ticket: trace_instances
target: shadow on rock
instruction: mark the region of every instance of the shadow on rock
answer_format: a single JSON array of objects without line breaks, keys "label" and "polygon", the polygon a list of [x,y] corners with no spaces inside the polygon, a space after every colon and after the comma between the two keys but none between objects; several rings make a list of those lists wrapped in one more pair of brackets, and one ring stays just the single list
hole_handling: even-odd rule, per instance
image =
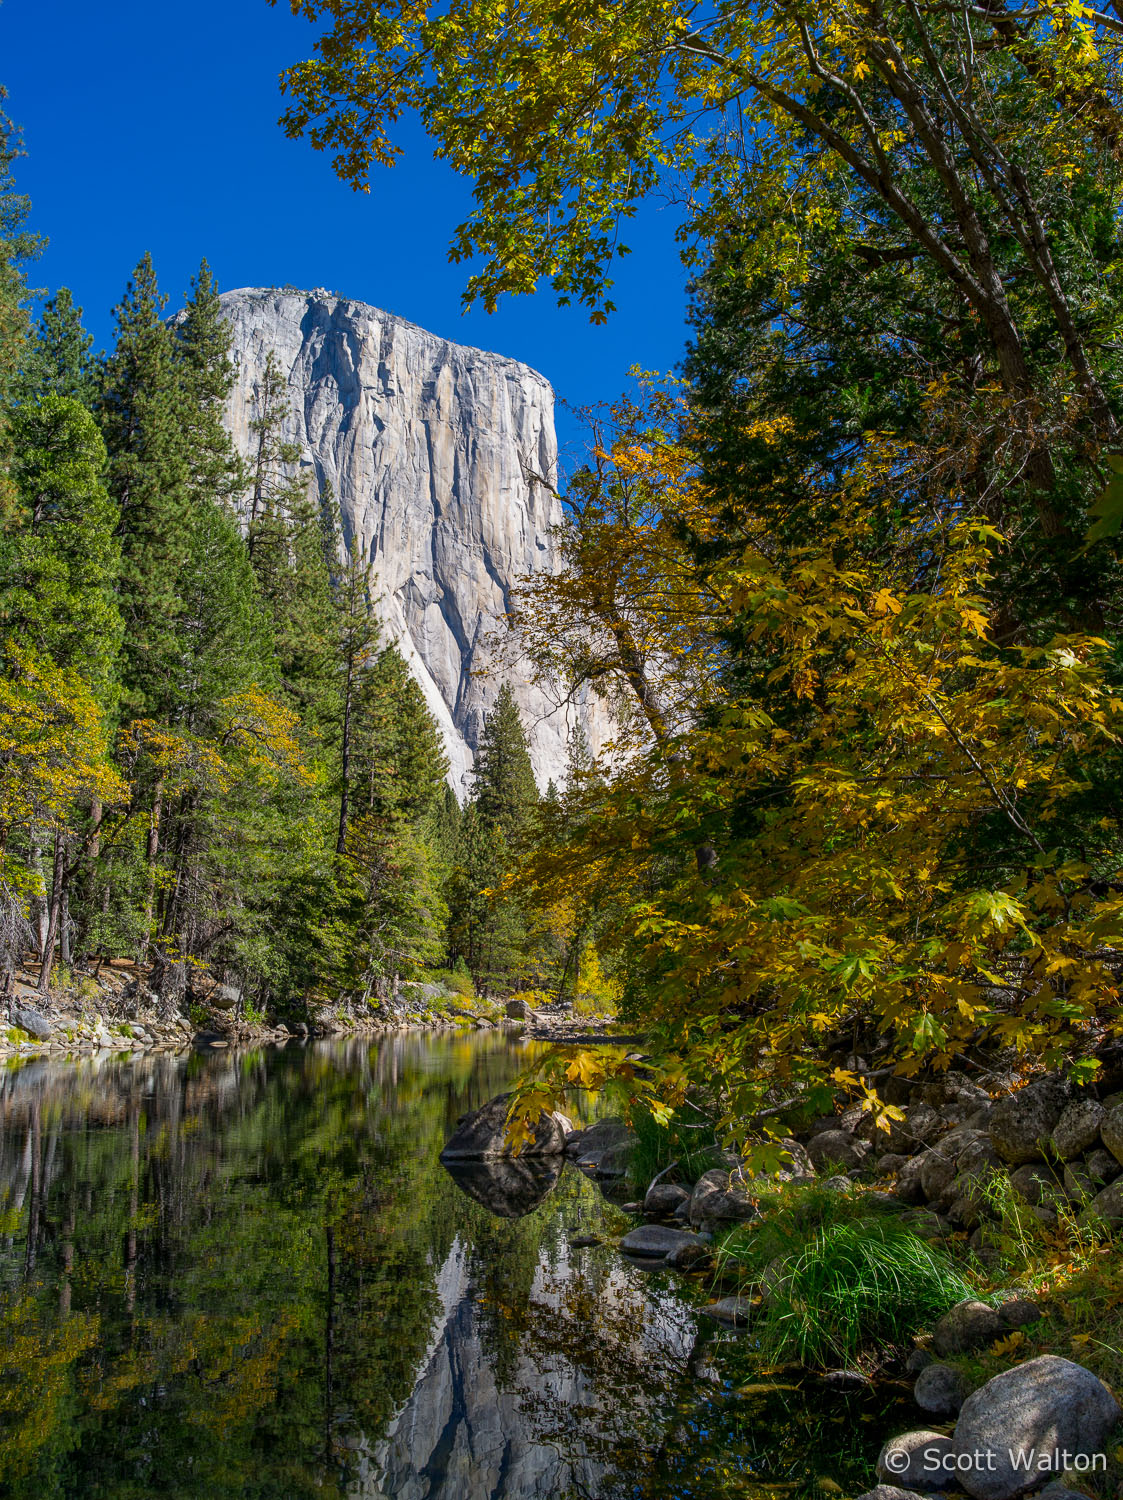
[{"label": "shadow on rock", "polygon": [[546,1159],[504,1158],[475,1162],[442,1160],[442,1164],[454,1182],[465,1194],[497,1216],[504,1218],[518,1218],[534,1211],[556,1186],[562,1171],[562,1159]]}]

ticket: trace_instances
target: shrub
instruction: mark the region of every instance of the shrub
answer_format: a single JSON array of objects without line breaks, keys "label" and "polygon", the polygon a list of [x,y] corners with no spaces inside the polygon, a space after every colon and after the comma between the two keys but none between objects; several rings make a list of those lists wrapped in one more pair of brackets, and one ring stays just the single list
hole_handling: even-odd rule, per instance
[{"label": "shrub", "polygon": [[794,1360],[813,1366],[850,1363],[865,1349],[876,1343],[897,1344],[973,1292],[970,1285],[946,1256],[890,1219],[864,1219],[832,1224],[817,1230],[803,1249],[788,1255],[773,1279],[758,1330],[760,1352],[771,1362]]}]

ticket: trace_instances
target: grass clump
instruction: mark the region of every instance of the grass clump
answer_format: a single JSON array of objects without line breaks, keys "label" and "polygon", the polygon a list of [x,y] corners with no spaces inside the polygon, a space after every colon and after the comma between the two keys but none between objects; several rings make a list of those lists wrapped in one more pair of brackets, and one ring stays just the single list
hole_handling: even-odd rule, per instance
[{"label": "grass clump", "polygon": [[889,1218],[837,1223],[818,1229],[802,1249],[786,1257],[770,1274],[763,1316],[757,1328],[761,1354],[773,1363],[795,1360],[814,1367],[852,1363],[870,1345],[899,1344],[973,1292],[970,1284],[946,1256]]},{"label": "grass clump", "polygon": [[901,1344],[957,1302],[974,1294],[972,1286],[947,1255],[916,1236],[894,1211],[871,1209],[865,1193],[834,1191],[816,1182],[798,1186],[784,1184],[760,1193],[761,1220],[733,1229],[717,1252],[720,1275],[761,1290],[763,1305],[754,1328],[760,1354],[770,1363],[797,1362],[814,1367],[850,1364],[871,1348]]},{"label": "grass clump", "polygon": [[642,1194],[654,1178],[676,1163],[674,1171],[668,1173],[666,1180],[691,1182],[719,1163],[720,1155],[713,1121],[701,1110],[688,1106],[664,1124],[640,1107],[633,1110],[631,1120],[636,1139],[629,1162],[628,1181],[633,1191]]}]

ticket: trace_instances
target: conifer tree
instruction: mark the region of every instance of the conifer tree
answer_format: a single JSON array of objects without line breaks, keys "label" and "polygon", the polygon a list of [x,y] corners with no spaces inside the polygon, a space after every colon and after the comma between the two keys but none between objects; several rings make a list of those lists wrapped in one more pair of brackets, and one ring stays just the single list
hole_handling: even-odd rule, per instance
[{"label": "conifer tree", "polygon": [[517,841],[538,801],[538,792],[530,759],[526,736],[510,684],[503,683],[491,712],[485,717],[473,775],[474,797],[485,825],[500,829],[509,844]]},{"label": "conifer tree", "polygon": [[52,395],[71,398],[90,410],[96,405],[99,389],[98,361],[92,356],[93,340],[82,323],[82,308],[75,305],[70,289],[62,286],[46,304],[38,321],[21,382],[21,400],[35,402]]},{"label": "conifer tree", "polygon": [[104,487],[105,448],[94,419],[74,398],[48,394],[37,404],[20,406],[13,419],[14,477],[21,501],[14,525],[0,540],[0,626],[7,638],[17,637],[64,668],[72,668],[84,677],[104,707],[110,706],[122,625],[114,588],[119,564],[119,546],[115,533],[118,514]]},{"label": "conifer tree", "polygon": [[[0,521],[6,518],[16,503],[15,489],[6,472],[6,460],[10,451],[10,436],[6,428],[12,401],[17,392],[20,374],[27,357],[28,326],[27,289],[23,271],[23,264],[39,252],[42,244],[25,229],[30,206],[26,196],[16,192],[13,171],[14,161],[22,154],[18,132],[0,109]],[[0,106],[7,92],[0,86]]]},{"label": "conifer tree", "polygon": [[[121,640],[121,620],[113,590],[119,557],[115,535],[116,511],[101,482],[106,452],[93,417],[74,399],[49,395],[37,404],[24,403],[16,412],[12,430],[15,459],[13,471],[21,500],[14,524],[0,539],[0,624],[6,649],[31,648],[39,659],[71,673],[103,713],[112,704],[117,650]],[[50,878],[42,904],[40,990],[47,993],[57,943],[62,939],[64,959],[68,959],[68,913],[71,882],[85,860],[100,821],[100,805],[95,795],[87,812],[74,805],[68,825],[57,819],[51,831],[52,857]],[[31,825],[32,864],[39,874],[41,857],[36,825]]]},{"label": "conifer tree", "polygon": [[450,946],[454,956],[462,953],[477,983],[487,988],[505,984],[525,966],[526,923],[517,898],[492,896],[511,867],[538,807],[538,794],[521,717],[509,684],[504,684],[491,711],[485,717],[473,778],[473,795],[462,821],[453,871],[449,878]]},{"label": "conifer tree", "polygon": [[308,474],[290,471],[299,458],[299,448],[283,441],[283,424],[288,411],[288,389],[274,355],[269,354],[251,428],[256,440],[253,459],[247,475],[248,502],[247,547],[260,590],[271,617],[282,690],[310,729],[314,729],[330,747],[339,742],[340,690],[336,668],[337,609],[332,589],[331,560],[338,556],[335,507],[329,484],[318,498]]},{"label": "conifer tree", "polygon": [[232,357],[232,331],[222,312],[217,285],[205,259],[192,282],[185,308],[175,323],[175,349],[183,392],[184,434],[189,461],[192,498],[233,508],[246,486],[245,466],[236,451],[222,418],[237,375]]},{"label": "conifer tree", "polygon": [[355,752],[355,720],[363,673],[368,668],[379,633],[378,623],[374,616],[370,594],[370,568],[357,549],[343,568],[335,588],[337,659],[340,690],[339,811],[336,845],[337,854],[342,855],[346,852],[353,774],[352,762]]},{"label": "conifer tree", "polygon": [[177,625],[182,610],[181,581],[189,553],[191,476],[184,437],[184,404],[172,337],[162,316],[166,300],[159,292],[150,255],[144,255],[116,312],[118,341],[107,363],[103,393],[99,405],[102,429],[109,455],[108,488],[119,508],[122,551],[120,599],[126,628],[122,664],[123,703],[127,713],[163,718],[176,710],[174,686],[179,681]]}]

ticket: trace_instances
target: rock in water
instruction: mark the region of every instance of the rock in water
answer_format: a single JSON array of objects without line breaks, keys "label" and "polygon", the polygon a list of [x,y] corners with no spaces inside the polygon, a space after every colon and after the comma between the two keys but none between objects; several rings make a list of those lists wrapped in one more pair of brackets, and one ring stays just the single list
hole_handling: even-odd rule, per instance
[{"label": "rock in water", "polygon": [[11,1023],[38,1040],[46,1040],[51,1036],[52,1030],[50,1022],[38,1012],[27,1008],[12,1006],[10,1012]]},{"label": "rock in water", "polygon": [[923,1491],[944,1490],[951,1487],[948,1481],[956,1478],[953,1468],[955,1449],[952,1439],[930,1430],[917,1430],[889,1440],[882,1449],[877,1461],[878,1477],[890,1484],[897,1482],[904,1488]]},{"label": "rock in water", "polygon": [[670,1253],[686,1245],[706,1246],[707,1242],[689,1232],[656,1225],[645,1225],[632,1230],[620,1240],[620,1250],[626,1254],[643,1258],[662,1259]]},{"label": "rock in water", "polygon": [[1122,1414],[1109,1389],[1090,1371],[1066,1359],[1046,1354],[998,1374],[965,1400],[953,1436],[958,1455],[993,1455],[993,1459],[955,1469],[957,1481],[977,1500],[1003,1500],[1036,1489],[1059,1473],[1049,1467],[1057,1454],[1068,1453],[1068,1468],[1075,1468],[1077,1457],[1098,1454]]},{"label": "rock in water", "polygon": [[[506,1136],[507,1111],[511,1097],[509,1092],[494,1098],[480,1108],[461,1116],[441,1155],[441,1161],[480,1161],[512,1155]],[[521,1149],[519,1157],[561,1155],[565,1148],[566,1134],[560,1120],[554,1114],[545,1114],[539,1119],[533,1140]]]},{"label": "rock in water", "polygon": [[689,1190],[677,1184],[659,1183],[649,1188],[644,1198],[643,1207],[645,1213],[657,1216],[673,1216],[683,1203],[688,1203],[691,1197]]},{"label": "rock in water", "polygon": [[[511,585],[522,576],[558,567],[553,529],[562,521],[561,503],[549,487],[558,483],[552,388],[541,375],[514,360],[449,342],[385,311],[326,292],[251,288],[224,293],[221,307],[232,329],[238,376],[226,419],[239,452],[252,454],[258,395],[268,355],[274,353],[288,382],[291,409],[283,437],[300,449],[299,470],[320,483],[330,481],[340,506],[350,553],[370,560],[377,580],[372,592],[388,638],[398,642],[440,726],[458,790],[470,770],[484,715],[507,677],[523,714],[539,784],[564,776],[568,720],[519,670],[499,670],[492,637],[504,632]],[[578,708],[594,751],[608,729],[605,714],[590,698]]]}]

